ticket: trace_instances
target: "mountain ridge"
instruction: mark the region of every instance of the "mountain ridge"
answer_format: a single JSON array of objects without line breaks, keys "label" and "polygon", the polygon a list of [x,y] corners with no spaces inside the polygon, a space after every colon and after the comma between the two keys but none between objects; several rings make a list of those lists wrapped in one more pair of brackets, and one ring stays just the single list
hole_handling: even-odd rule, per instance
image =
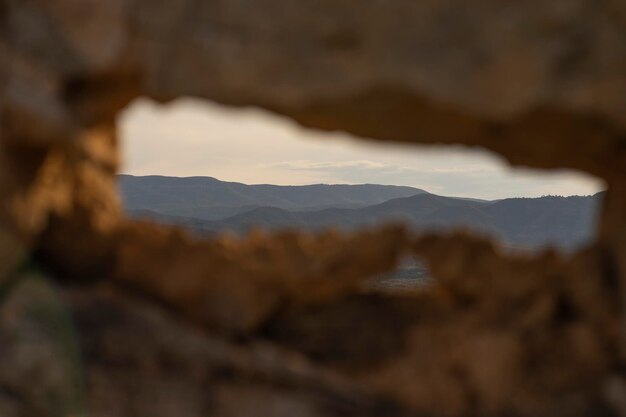
[{"label": "mountain ridge", "polygon": [[193,177],[139,176],[121,175],[118,178],[120,192],[126,209],[130,211],[145,209],[168,215],[191,217],[207,220],[222,218],[233,208],[269,206],[291,210],[304,211],[317,210],[330,207],[362,207],[383,202],[394,198],[426,193],[426,191],[414,187],[371,184],[348,185],[344,184],[317,184],[298,186],[280,186],[268,184],[247,185],[242,183],[221,181],[212,177]]},{"label": "mountain ridge", "polygon": [[[169,185],[164,188],[147,187],[147,196],[166,196],[167,204],[150,206],[150,198],[142,202],[149,207],[131,208],[126,200],[127,211],[131,217],[147,218],[164,223],[182,225],[201,233],[233,232],[239,234],[254,228],[273,230],[292,228],[315,230],[333,227],[346,230],[379,225],[388,222],[402,222],[415,231],[432,231],[462,228],[492,236],[509,245],[529,247],[552,245],[567,249],[576,249],[593,237],[600,203],[604,195],[604,191],[590,196],[570,196],[516,197],[491,201],[441,196],[409,187],[366,185],[325,185],[339,192],[351,191],[362,201],[380,200],[396,194],[415,193],[409,196],[390,198],[378,203],[324,208],[307,205],[319,198],[319,188],[312,186],[251,186],[239,183],[233,191],[242,195],[241,202],[248,203],[251,199],[258,204],[235,206],[220,205],[219,194],[211,196],[213,206],[192,206],[199,201],[194,194],[202,186],[214,184],[202,192],[210,193],[233,184],[210,177],[191,177],[172,180],[172,177],[151,176],[147,177],[132,177],[131,186],[127,183],[123,197],[128,197],[137,187],[137,181],[158,181]],[[192,183],[192,187],[181,193],[176,187]],[[322,195],[328,198],[337,196],[324,189]],[[262,204],[267,200],[277,202],[279,206]],[[171,209],[180,200],[185,207]],[[335,200],[340,205],[348,200],[340,198]],[[301,195],[313,189],[312,197]],[[201,213],[203,217],[196,217],[193,213]]]}]

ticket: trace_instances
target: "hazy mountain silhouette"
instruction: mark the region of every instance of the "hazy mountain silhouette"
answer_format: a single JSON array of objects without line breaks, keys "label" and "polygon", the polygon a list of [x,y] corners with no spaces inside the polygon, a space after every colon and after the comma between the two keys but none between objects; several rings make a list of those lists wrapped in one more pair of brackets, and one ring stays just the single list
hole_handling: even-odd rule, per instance
[{"label": "hazy mountain silhouette", "polygon": [[203,233],[231,232],[244,233],[254,227],[269,230],[296,228],[312,230],[335,227],[347,230],[390,222],[403,222],[418,231],[444,230],[464,228],[495,236],[508,245],[528,247],[541,247],[549,244],[569,249],[578,247],[592,238],[599,206],[604,192],[592,196],[517,198],[489,201],[438,196],[415,188],[373,185],[321,185],[290,187],[265,185],[255,186],[224,182],[211,178],[122,177],[120,179],[123,197],[130,216],[148,218],[161,222],[182,225]]},{"label": "hazy mountain silhouette", "polygon": [[445,230],[461,228],[477,231],[495,236],[507,244],[515,246],[536,247],[550,244],[566,248],[575,248],[590,240],[593,234],[601,195],[582,197],[566,197],[516,198],[490,202],[465,200],[428,194],[423,194],[410,197],[391,200],[381,204],[355,209],[328,209],[311,212],[294,212],[272,207],[257,208],[228,218],[196,225],[203,230],[214,232],[227,231],[242,233],[254,227],[271,230],[296,227],[313,230],[329,227],[348,229],[379,224],[392,221],[400,221],[419,231]]},{"label": "hazy mountain silhouette", "polygon": [[119,175],[119,187],[126,209],[131,213],[138,210],[148,210],[165,215],[189,217],[208,220],[219,219],[258,207],[275,207],[288,210],[303,211],[317,210],[330,207],[354,208],[377,204],[391,199],[423,194],[424,190],[411,187],[366,184],[360,185],[330,185],[322,184],[302,186],[251,185],[233,182],[225,182],[209,177],[195,177],[181,178],[158,176],[137,177],[126,175]]}]

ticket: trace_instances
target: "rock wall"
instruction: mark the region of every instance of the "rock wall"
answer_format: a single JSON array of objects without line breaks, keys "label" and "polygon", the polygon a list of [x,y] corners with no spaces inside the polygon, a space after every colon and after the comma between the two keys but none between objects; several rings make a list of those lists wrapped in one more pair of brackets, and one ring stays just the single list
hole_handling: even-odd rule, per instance
[{"label": "rock wall", "polygon": [[[32,326],[21,297],[0,304],[0,411],[3,416],[75,415],[85,409],[91,416],[359,416],[476,415],[573,416],[626,414],[624,287],[626,280],[626,0],[566,0],[517,2],[508,0],[449,1],[245,0],[0,0],[0,220],[1,294],[20,291],[25,261],[51,275],[75,325],[85,381],[82,403],[57,386],[71,380],[57,355],[30,349],[21,342],[38,333],[55,333],[56,325]],[[342,130],[367,138],[418,143],[456,143],[492,149],[517,166],[580,169],[605,179],[610,186],[596,243],[568,258],[551,251],[531,256],[505,254],[485,239],[460,234],[415,236],[396,226],[347,235],[287,233],[198,241],[182,231],[124,220],[114,184],[119,150],[114,117],[135,97],[146,96],[165,102],[187,94],[234,106],[255,105],[283,114],[310,128]],[[407,254],[427,259],[438,284],[417,294],[391,295],[365,292],[361,283]]]}]

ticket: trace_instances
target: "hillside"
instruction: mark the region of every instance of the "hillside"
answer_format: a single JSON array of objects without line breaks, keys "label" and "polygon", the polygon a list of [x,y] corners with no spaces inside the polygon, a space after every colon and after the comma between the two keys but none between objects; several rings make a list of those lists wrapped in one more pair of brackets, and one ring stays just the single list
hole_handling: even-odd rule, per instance
[{"label": "hillside", "polygon": [[[454,198],[435,195],[416,188],[373,185],[343,185],[281,186],[262,185],[258,186],[224,182],[211,178],[134,177],[121,176],[120,184],[128,213],[132,217],[149,218],[158,222],[181,225],[202,233],[234,232],[243,233],[254,227],[269,230],[296,228],[312,230],[335,227],[347,230],[389,222],[403,222],[417,231],[442,230],[457,228],[469,229],[494,236],[509,245],[525,247],[539,247],[551,244],[567,249],[579,247],[591,238],[603,193],[592,196],[515,198],[493,201]],[[409,196],[393,197],[410,193],[414,193]]]},{"label": "hillside", "polygon": [[569,249],[578,247],[591,238],[600,201],[600,195],[585,197],[552,197],[507,199],[494,202],[471,201],[428,194],[424,194],[411,197],[391,200],[381,204],[355,209],[328,209],[310,212],[295,212],[273,207],[260,207],[217,221],[195,221],[193,229],[211,232],[229,231],[241,234],[253,227],[271,230],[299,227],[303,229],[316,230],[329,227],[348,229],[379,224],[392,221],[400,221],[409,225],[416,231],[441,230],[463,228],[493,235],[512,246],[538,247],[550,244]]},{"label": "hillside", "polygon": [[378,204],[392,199],[427,193],[423,190],[411,187],[366,184],[360,185],[331,185],[321,184],[301,186],[255,185],[221,181],[210,177],[193,177],[181,178],[158,176],[139,177],[126,175],[118,176],[120,193],[127,211],[148,210],[164,215],[190,217],[207,220],[220,219],[258,207],[272,207],[296,211],[308,211],[329,208],[355,208]]}]

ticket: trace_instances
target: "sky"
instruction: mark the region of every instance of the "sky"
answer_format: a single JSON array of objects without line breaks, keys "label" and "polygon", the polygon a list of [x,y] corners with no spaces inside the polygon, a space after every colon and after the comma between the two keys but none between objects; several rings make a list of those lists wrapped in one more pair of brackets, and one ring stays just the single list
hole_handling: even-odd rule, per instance
[{"label": "sky", "polygon": [[210,176],[221,180],[257,184],[301,185],[308,184],[359,184],[366,183],[414,186],[439,195],[492,199],[512,197],[533,197],[545,195],[588,195],[603,190],[604,184],[595,178],[573,171],[551,171],[509,167],[501,158],[482,149],[450,146],[406,145],[358,140],[344,133],[315,131],[302,128],[288,119],[254,108],[234,109],[206,101],[183,99],[164,105],[139,98],[120,116],[119,123],[124,155],[122,172],[133,175]]}]

